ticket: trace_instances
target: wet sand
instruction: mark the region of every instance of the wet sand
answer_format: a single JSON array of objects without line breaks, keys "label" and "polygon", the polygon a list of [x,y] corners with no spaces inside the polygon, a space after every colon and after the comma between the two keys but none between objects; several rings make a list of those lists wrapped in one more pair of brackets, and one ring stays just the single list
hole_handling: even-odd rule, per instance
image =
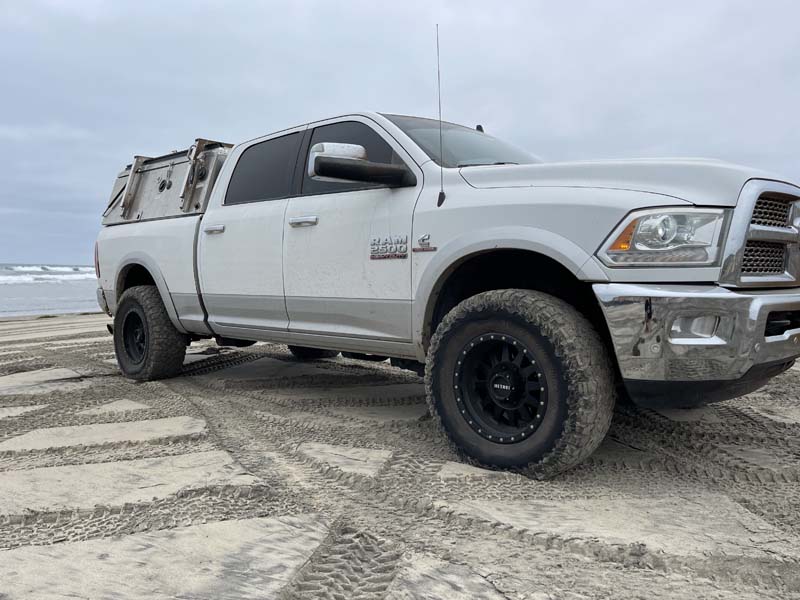
[{"label": "wet sand", "polygon": [[386,364],[342,359],[300,363],[282,346],[261,344],[245,349],[219,349],[211,341],[192,345],[180,378],[137,384],[118,375],[105,315],[0,320],[0,598],[423,598],[427,599],[672,598],[800,598],[800,370],[793,369],[746,398],[691,411],[654,412],[619,406],[608,439],[586,464],[552,481],[537,481],[519,473],[489,471],[460,461],[428,418],[421,380]]}]

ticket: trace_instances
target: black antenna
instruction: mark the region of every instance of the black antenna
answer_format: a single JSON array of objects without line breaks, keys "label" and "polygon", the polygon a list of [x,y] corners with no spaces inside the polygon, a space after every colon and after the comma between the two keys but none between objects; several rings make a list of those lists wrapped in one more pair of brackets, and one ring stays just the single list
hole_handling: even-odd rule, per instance
[{"label": "black antenna", "polygon": [[438,106],[439,129],[440,155],[440,190],[437,202],[437,207],[440,207],[444,203],[446,195],[445,195],[443,183],[443,161],[444,163],[443,148],[442,119],[441,102],[441,87],[440,64],[439,39],[439,25],[436,23],[436,41],[437,63],[437,84]]}]

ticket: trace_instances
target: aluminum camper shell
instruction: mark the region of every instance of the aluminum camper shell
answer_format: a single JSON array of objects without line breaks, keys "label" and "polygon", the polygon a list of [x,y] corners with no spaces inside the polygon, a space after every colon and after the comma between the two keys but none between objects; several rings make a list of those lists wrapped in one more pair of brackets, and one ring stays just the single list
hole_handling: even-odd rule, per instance
[{"label": "aluminum camper shell", "polygon": [[103,225],[115,225],[132,222],[204,213],[215,181],[232,145],[216,141],[199,138],[189,149],[170,153],[159,157],[135,156],[133,162],[125,167],[116,179],[108,205],[103,214]]}]

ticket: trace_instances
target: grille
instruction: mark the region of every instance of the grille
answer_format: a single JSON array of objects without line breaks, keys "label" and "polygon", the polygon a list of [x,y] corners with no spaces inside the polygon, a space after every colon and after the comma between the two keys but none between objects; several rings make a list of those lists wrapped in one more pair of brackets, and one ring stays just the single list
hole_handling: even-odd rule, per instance
[{"label": "grille", "polygon": [[797,187],[772,181],[754,179],[747,182],[742,189],[731,218],[720,276],[720,283],[742,287],[787,287],[800,285],[800,203],[800,194]]},{"label": "grille", "polygon": [[787,248],[783,243],[756,241],[748,241],[745,247],[744,252],[741,271],[743,275],[783,274],[785,270]]},{"label": "grille", "polygon": [[784,200],[761,196],[757,201],[754,208],[751,220],[751,224],[776,227],[786,227],[790,225],[791,203]]}]

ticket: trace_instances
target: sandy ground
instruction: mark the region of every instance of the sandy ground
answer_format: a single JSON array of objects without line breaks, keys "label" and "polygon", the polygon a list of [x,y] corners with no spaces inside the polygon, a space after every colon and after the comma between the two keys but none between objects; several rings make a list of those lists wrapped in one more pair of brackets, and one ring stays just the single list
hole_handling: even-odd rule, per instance
[{"label": "sandy ground", "polygon": [[792,369],[761,391],[746,398],[698,410],[658,413],[619,406],[609,438],[590,462],[553,481],[540,482],[515,473],[489,471],[461,463],[435,431],[426,412],[421,382],[414,375],[379,364],[340,359],[300,363],[281,346],[259,345],[243,350],[224,350],[207,343],[192,346],[181,378],[137,385],[117,373],[105,317],[96,315],[0,322],[0,599],[131,598],[249,599],[254,598],[528,599],[635,598],[800,598],[800,371]]}]

